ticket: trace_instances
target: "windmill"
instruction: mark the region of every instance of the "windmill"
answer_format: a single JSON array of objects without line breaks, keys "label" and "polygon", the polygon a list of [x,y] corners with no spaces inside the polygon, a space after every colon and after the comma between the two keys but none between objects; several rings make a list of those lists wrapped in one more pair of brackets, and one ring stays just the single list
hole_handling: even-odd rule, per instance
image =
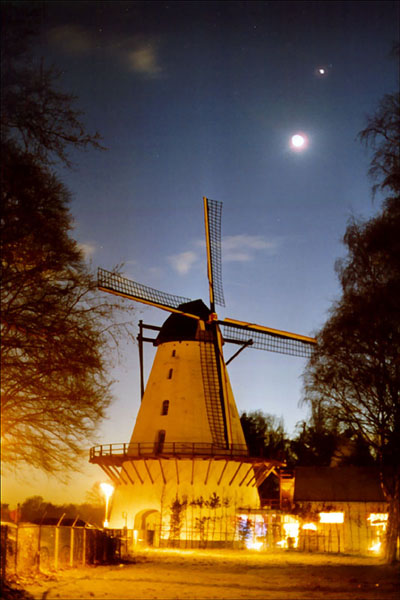
[{"label": "windmill", "polygon": [[[153,306],[171,313],[161,328],[140,324],[139,347],[141,357],[143,338],[143,328],[159,331],[153,343],[157,350],[145,390],[142,382],[142,401],[131,438],[128,443],[97,446],[91,449],[90,462],[99,464],[116,486],[110,521],[112,528],[127,527],[146,543],[159,545],[169,540],[189,540],[195,545],[204,542],[205,532],[201,525],[203,504],[214,507],[214,523],[219,509],[224,512],[225,524],[218,533],[213,528],[210,542],[233,541],[235,537],[235,520],[238,512],[257,510],[259,506],[258,487],[280,465],[279,461],[249,456],[228,376],[226,365],[246,347],[306,357],[311,355],[316,340],[310,337],[227,318],[219,320],[215,311],[215,304],[225,306],[221,273],[221,202],[204,198],[204,212],[209,290],[209,307],[201,300],[194,300],[161,292],[103,269],[98,270],[98,286],[100,290]],[[240,344],[240,349],[225,364],[222,347],[224,343]],[[185,512],[185,528],[181,523]]]}]

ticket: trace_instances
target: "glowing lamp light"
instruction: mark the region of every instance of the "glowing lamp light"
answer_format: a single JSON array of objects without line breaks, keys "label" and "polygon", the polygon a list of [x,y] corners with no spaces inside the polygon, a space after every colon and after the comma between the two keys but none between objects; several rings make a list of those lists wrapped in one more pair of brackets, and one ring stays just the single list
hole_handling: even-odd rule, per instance
[{"label": "glowing lamp light", "polygon": [[302,527],[303,530],[310,530],[317,531],[317,525],[314,523],[305,523]]},{"label": "glowing lamp light", "polygon": [[263,546],[263,542],[259,541],[255,541],[247,540],[245,544],[247,549],[254,550],[261,550],[262,546]]},{"label": "glowing lamp light", "polygon": [[326,73],[325,69],[321,67],[321,68],[318,69],[318,73],[321,75],[324,75]]},{"label": "glowing lamp light", "polygon": [[109,502],[114,490],[114,486],[109,483],[104,482],[100,484],[100,487],[105,497],[105,519],[103,525],[105,528],[109,526],[108,517]]},{"label": "glowing lamp light", "polygon": [[370,525],[373,526],[383,526],[385,529],[388,518],[388,513],[372,513],[368,516],[367,520],[370,521]]},{"label": "glowing lamp light", "polygon": [[334,523],[338,524],[344,522],[344,513],[342,512],[321,512],[320,514],[319,512],[320,523]]},{"label": "glowing lamp light", "polygon": [[379,541],[377,542],[371,546],[370,546],[368,550],[375,553],[380,553],[381,549],[381,542]]}]

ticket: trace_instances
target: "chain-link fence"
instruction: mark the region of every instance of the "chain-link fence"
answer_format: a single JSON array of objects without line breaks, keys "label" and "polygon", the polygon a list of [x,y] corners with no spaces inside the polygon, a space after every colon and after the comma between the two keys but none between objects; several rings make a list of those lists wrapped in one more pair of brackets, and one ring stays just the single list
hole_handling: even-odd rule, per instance
[{"label": "chain-link fence", "polygon": [[37,525],[29,523],[20,523],[19,525],[9,524],[1,524],[1,574],[3,579],[12,574],[20,574],[37,570],[55,570],[69,566],[74,567],[92,564],[110,563],[121,558],[121,547],[120,538],[110,532],[88,527],[41,525]]}]

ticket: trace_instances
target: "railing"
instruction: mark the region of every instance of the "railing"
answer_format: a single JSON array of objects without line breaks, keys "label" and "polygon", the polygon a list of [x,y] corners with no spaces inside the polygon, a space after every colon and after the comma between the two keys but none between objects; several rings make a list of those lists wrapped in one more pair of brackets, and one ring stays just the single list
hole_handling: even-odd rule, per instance
[{"label": "railing", "polygon": [[148,443],[122,443],[108,444],[96,446],[90,449],[90,460],[95,462],[102,457],[128,457],[126,458],[167,455],[171,456],[193,456],[200,455],[213,457],[222,456],[249,457],[248,446],[241,444],[232,444],[226,447],[221,447],[220,445],[194,442],[195,443],[175,442],[150,442]]}]

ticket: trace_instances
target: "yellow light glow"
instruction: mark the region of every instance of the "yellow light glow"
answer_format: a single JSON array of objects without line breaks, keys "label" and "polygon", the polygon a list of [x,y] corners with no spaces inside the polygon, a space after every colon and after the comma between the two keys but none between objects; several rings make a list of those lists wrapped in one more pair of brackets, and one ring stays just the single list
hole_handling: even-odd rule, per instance
[{"label": "yellow light glow", "polygon": [[343,523],[344,521],[344,513],[342,512],[321,512],[320,514],[319,512],[320,523]]},{"label": "yellow light glow", "polygon": [[371,546],[370,546],[368,550],[375,553],[379,553],[381,550],[381,542],[379,541],[377,542]]},{"label": "yellow light glow", "polygon": [[317,529],[317,525],[314,523],[307,523],[302,526],[303,531],[304,530],[311,530],[316,531]]},{"label": "yellow light glow", "polygon": [[297,523],[284,523],[283,526],[285,533],[288,537],[294,537],[298,536],[299,524]]},{"label": "yellow light glow", "polygon": [[386,526],[386,525],[388,518],[388,513],[372,513],[368,516],[367,520],[370,521],[370,525],[375,526]]},{"label": "yellow light glow", "polygon": [[276,545],[280,547],[287,547],[287,543],[286,540],[281,540],[279,541],[278,541]]},{"label": "yellow light glow", "polygon": [[248,549],[261,550],[263,543],[259,541],[258,542],[256,541],[247,540],[246,543],[246,548]]},{"label": "yellow light glow", "polygon": [[114,491],[114,486],[109,483],[104,482],[100,484],[100,487],[103,493],[106,498],[110,498]]},{"label": "yellow light glow", "polygon": [[[297,548],[298,544],[299,528],[299,524],[300,523],[296,522],[283,523],[283,527],[286,537],[286,546],[288,547]],[[293,540],[290,542],[289,544],[289,540]]]},{"label": "yellow light glow", "polygon": [[109,501],[114,491],[114,486],[109,483],[106,482],[100,483],[100,487],[105,497],[105,519],[102,525],[106,528],[109,524],[108,519],[108,515]]}]

